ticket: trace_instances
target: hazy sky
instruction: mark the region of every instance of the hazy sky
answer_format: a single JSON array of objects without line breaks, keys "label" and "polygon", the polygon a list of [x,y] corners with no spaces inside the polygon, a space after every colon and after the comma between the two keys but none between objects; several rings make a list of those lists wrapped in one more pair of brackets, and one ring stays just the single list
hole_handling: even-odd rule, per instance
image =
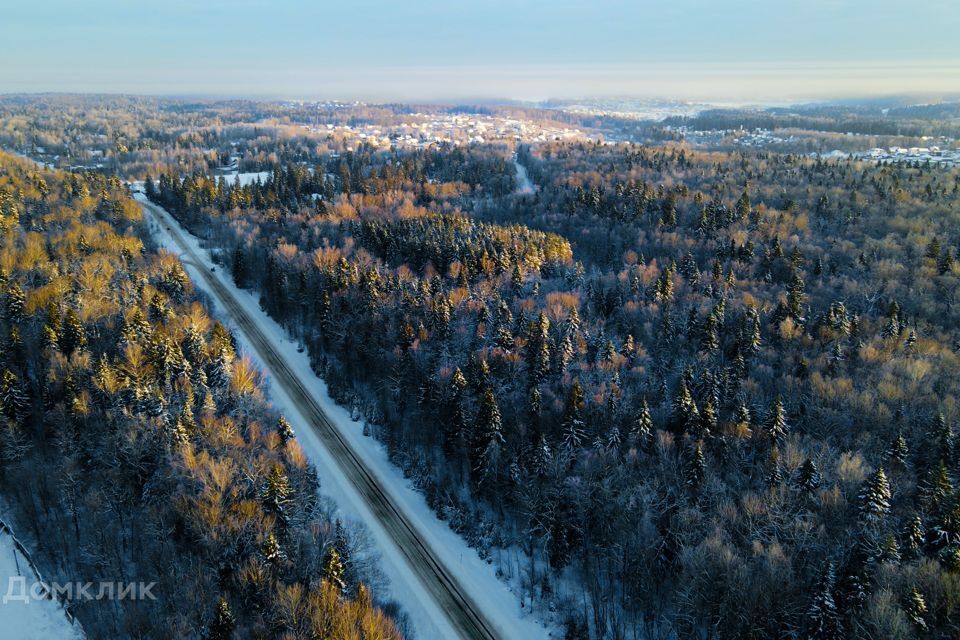
[{"label": "hazy sky", "polygon": [[591,95],[677,96],[694,98],[782,100],[912,92],[960,92],[960,0],[338,0],[5,0],[0,7],[0,92],[79,91],[411,100],[499,97],[531,99]]}]

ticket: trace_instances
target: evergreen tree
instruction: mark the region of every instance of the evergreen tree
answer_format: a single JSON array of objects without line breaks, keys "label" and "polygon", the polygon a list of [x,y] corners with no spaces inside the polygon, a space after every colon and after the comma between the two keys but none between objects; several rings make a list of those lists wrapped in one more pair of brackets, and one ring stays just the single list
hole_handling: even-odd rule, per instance
[{"label": "evergreen tree", "polygon": [[571,386],[566,403],[563,422],[562,448],[564,456],[568,459],[572,458],[581,447],[586,434],[582,417],[582,412],[585,404],[583,390],[579,379],[575,379]]},{"label": "evergreen tree", "polygon": [[783,442],[789,429],[787,424],[784,406],[781,397],[778,395],[771,410],[770,414],[765,425],[765,431],[768,437],[774,442],[779,444]]},{"label": "evergreen tree", "polygon": [[886,453],[887,457],[892,463],[896,463],[902,466],[905,466],[909,450],[902,432],[898,432],[896,436],[888,448]]},{"label": "evergreen tree", "polygon": [[806,632],[805,637],[811,640],[842,640],[845,636],[842,625],[840,614],[833,595],[835,579],[833,563],[829,562],[827,567],[816,588],[806,615]]},{"label": "evergreen tree", "polygon": [[918,632],[925,633],[928,629],[926,618],[928,610],[925,598],[915,585],[911,590],[907,597],[904,609],[907,616]]},{"label": "evergreen tree", "polygon": [[274,464],[268,474],[266,486],[263,491],[263,502],[267,510],[275,515],[280,523],[286,525],[288,517],[287,511],[292,502],[292,491],[285,471],[282,465]]},{"label": "evergreen tree", "polygon": [[86,346],[87,340],[84,328],[79,318],[74,310],[70,307],[64,316],[59,336],[60,339],[59,344],[60,349],[68,358],[76,351],[81,350]]},{"label": "evergreen tree", "polygon": [[813,460],[808,458],[800,466],[796,483],[798,490],[804,495],[810,495],[814,493],[819,486],[821,481],[821,477],[818,469]]},{"label": "evergreen tree", "polygon": [[686,467],[685,476],[685,482],[695,496],[698,492],[705,478],[706,470],[706,462],[700,445],[698,442],[694,447],[691,457]]},{"label": "evergreen tree", "polygon": [[904,544],[903,543],[904,550],[908,556],[914,558],[918,557],[922,549],[925,533],[920,516],[916,515],[908,521],[906,529],[903,536]]},{"label": "evergreen tree", "polygon": [[676,433],[681,434],[696,428],[699,422],[699,411],[687,385],[686,380],[681,380],[673,405],[671,417],[671,426]]},{"label": "evergreen tree", "polygon": [[218,602],[217,608],[206,635],[207,640],[231,640],[234,636],[235,623],[233,615],[226,600],[221,597]]},{"label": "evergreen tree", "polygon": [[341,560],[340,555],[335,548],[330,547],[327,552],[324,562],[323,579],[333,586],[339,593],[343,592],[346,586],[344,578],[345,570]]},{"label": "evergreen tree", "polygon": [[14,325],[19,325],[24,317],[25,307],[25,296],[22,288],[18,283],[14,283],[7,288],[6,297],[6,316],[9,322]]},{"label": "evergreen tree", "polygon": [[742,437],[748,437],[752,432],[752,420],[750,411],[746,404],[741,403],[738,407],[736,417],[736,426],[738,435]]},{"label": "evergreen tree", "polygon": [[536,323],[530,326],[527,348],[527,358],[531,384],[539,384],[545,379],[549,372],[551,359],[549,335],[550,324],[545,314],[541,312]]},{"label": "evergreen tree", "polygon": [[493,480],[498,473],[500,462],[499,454],[504,442],[502,431],[502,421],[500,411],[492,389],[488,387],[483,393],[474,428],[472,445],[471,466],[475,483],[478,486],[489,480]]},{"label": "evergreen tree", "polygon": [[276,430],[283,444],[285,444],[295,438],[295,434],[290,424],[282,414],[277,421]]},{"label": "evergreen tree", "polygon": [[862,519],[870,525],[877,525],[890,513],[891,490],[886,475],[881,466],[868,479],[858,496],[859,502],[859,512]]},{"label": "evergreen tree", "polygon": [[630,435],[631,444],[645,450],[649,448],[653,444],[654,428],[650,410],[645,396],[642,400],[640,410],[631,428]]}]

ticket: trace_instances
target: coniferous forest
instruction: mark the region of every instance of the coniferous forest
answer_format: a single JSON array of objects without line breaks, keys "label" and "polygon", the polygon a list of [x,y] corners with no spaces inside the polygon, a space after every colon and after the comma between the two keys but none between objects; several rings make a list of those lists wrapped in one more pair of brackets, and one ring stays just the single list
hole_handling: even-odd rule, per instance
[{"label": "coniferous forest", "polygon": [[[480,171],[441,175],[434,153],[352,153],[317,167],[281,166],[262,184],[231,186],[197,175],[162,174],[147,184],[148,194],[216,247],[239,285],[261,291],[263,306],[300,338],[342,401],[360,406],[439,515],[483,552],[515,544],[529,554],[525,597],[549,599],[552,578],[572,574],[589,596],[567,623],[570,637],[690,636],[708,628],[721,637],[908,637],[960,633],[956,603],[960,565],[960,510],[954,433],[958,364],[957,255],[958,173],[928,167],[819,160],[786,154],[697,152],[688,148],[564,143],[521,149],[518,157],[540,189],[534,196],[499,197],[514,168],[488,161]],[[461,165],[459,150],[442,166]]]},{"label": "coniferous forest", "polygon": [[[53,584],[93,581],[93,591],[68,603],[88,637],[174,638],[303,637],[384,639],[401,637],[392,621],[380,611],[349,560],[355,541],[318,497],[316,476],[285,421],[265,403],[259,373],[249,359],[239,358],[233,336],[209,315],[175,256],[152,249],[140,209],[117,178],[90,173],[55,173],[0,153],[0,330],[2,334],[0,486],[19,534],[34,539],[36,555]],[[153,584],[149,597],[120,598],[97,591],[97,580],[118,581]]]},{"label": "coniferous forest", "polygon": [[[336,399],[361,417],[441,520],[516,583],[525,609],[552,616],[566,638],[950,638],[960,636],[960,413],[960,169],[928,162],[836,158],[752,148],[718,149],[677,141],[605,143],[598,139],[378,146],[315,138],[285,128],[299,117],[292,107],[281,124],[250,125],[249,114],[278,117],[276,104],[157,105],[137,102],[142,124],[90,126],[113,145],[95,171],[50,173],[8,158],[2,178],[3,410],[7,418],[2,482],[35,535],[55,524],[71,567],[172,567],[161,586],[204,603],[193,610],[139,602],[117,611],[88,604],[77,613],[112,633],[164,638],[144,621],[161,615],[172,630],[200,633],[226,618],[250,637],[397,637],[394,623],[379,611],[359,569],[349,572],[350,536],[316,497],[315,472],[263,397],[256,367],[240,357],[228,331],[209,317],[176,258],[155,251],[120,180],[129,180],[203,241],[239,287],[259,293],[261,307],[299,341]],[[26,140],[16,118],[30,118],[48,153],[79,154],[91,133],[64,126],[76,106],[69,100],[52,110],[10,105],[2,140]],[[329,120],[393,125],[403,109],[362,107]],[[229,162],[263,174],[246,182],[219,170]],[[131,107],[125,102],[90,111],[93,122]],[[41,465],[65,474],[28,476]],[[817,113],[810,127],[837,115]],[[519,168],[534,186],[521,190]]]}]

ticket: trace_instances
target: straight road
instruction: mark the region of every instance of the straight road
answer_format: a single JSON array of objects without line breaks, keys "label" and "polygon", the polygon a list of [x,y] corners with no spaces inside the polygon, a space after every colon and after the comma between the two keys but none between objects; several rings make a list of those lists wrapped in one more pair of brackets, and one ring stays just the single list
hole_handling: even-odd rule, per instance
[{"label": "straight road", "polygon": [[183,235],[178,222],[164,209],[138,198],[141,204],[167,232],[182,252],[181,258],[193,263],[223,309],[248,338],[261,364],[294,403],[339,466],[340,471],[355,487],[400,550],[414,575],[418,578],[461,638],[471,640],[499,640],[501,636],[496,626],[489,621],[458,581],[454,575],[424,542],[425,536],[419,533],[416,526],[394,502],[349,443],[340,433],[308,391],[298,376],[285,362],[269,339],[232,292],[213,275],[207,262],[193,250]]}]

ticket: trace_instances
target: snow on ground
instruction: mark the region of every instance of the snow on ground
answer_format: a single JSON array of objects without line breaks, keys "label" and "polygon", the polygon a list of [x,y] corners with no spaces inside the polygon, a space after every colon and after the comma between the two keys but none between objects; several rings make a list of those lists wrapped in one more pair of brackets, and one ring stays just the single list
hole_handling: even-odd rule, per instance
[{"label": "snow on ground", "polygon": [[536,187],[530,179],[526,168],[515,159],[514,160],[514,164],[516,168],[516,180],[517,184],[516,193],[522,195],[527,195],[535,193]]},{"label": "snow on ground", "polygon": [[247,186],[259,180],[262,183],[266,182],[268,178],[272,175],[271,171],[260,172],[240,173],[234,172],[213,176],[212,177],[218,180],[222,177],[228,185],[234,184],[235,180],[239,180],[241,186]]},{"label": "snow on ground", "polygon": [[26,559],[15,546],[13,536],[8,532],[0,530],[0,593],[10,595],[21,595],[20,586],[16,585],[11,593],[9,586],[19,577],[23,577],[28,600],[14,599],[0,600],[0,637],[21,640],[81,640],[84,636],[78,624],[72,625],[56,599],[34,599],[29,596],[31,586],[40,580],[33,572]]},{"label": "snow on ground", "polygon": [[[226,271],[218,266],[213,274],[243,305],[264,334],[269,337],[292,371],[300,378],[333,423],[348,440],[361,459],[425,538],[425,542],[452,572],[505,638],[531,640],[559,635],[521,608],[518,596],[496,576],[496,568],[484,560],[430,510],[424,498],[389,460],[385,448],[373,438],[363,435],[363,424],[352,421],[349,410],[336,404],[329,396],[326,384],[311,369],[307,354],[298,352],[297,342],[289,338],[283,328],[261,310],[257,293],[238,289]],[[337,464],[282,389],[273,385],[266,370],[270,395],[275,405],[292,423],[301,446],[317,468],[322,492],[334,501],[344,516],[367,527],[382,554],[381,567],[390,583],[386,593],[381,587],[379,595],[396,600],[409,616],[417,637],[422,640],[447,640],[457,637],[437,605],[409,567],[405,558],[355,489],[337,470]],[[166,230],[167,223],[159,221],[148,207],[144,207],[155,239],[160,245],[177,254],[181,252]],[[182,234],[206,263],[202,268],[209,270],[215,265],[198,239],[181,227]],[[224,316],[222,308],[214,310],[232,329],[246,353],[256,355],[246,335]],[[216,301],[212,292],[206,289],[195,264],[184,263],[194,285]],[[135,199],[146,203],[146,197],[136,192]]]}]

